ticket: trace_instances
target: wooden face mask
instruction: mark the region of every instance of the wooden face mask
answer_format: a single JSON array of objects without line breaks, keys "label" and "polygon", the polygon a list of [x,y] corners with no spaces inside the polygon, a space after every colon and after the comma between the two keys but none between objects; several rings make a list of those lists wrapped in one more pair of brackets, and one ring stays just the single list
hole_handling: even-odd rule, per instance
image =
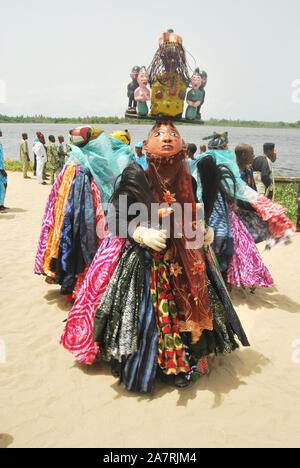
[{"label": "wooden face mask", "polygon": [[156,126],[153,131],[152,131],[148,140],[144,141],[144,148],[146,152],[157,156],[168,157],[173,156],[177,154],[183,150],[184,141],[182,140],[181,136],[176,128],[169,123],[163,123],[163,124]]}]

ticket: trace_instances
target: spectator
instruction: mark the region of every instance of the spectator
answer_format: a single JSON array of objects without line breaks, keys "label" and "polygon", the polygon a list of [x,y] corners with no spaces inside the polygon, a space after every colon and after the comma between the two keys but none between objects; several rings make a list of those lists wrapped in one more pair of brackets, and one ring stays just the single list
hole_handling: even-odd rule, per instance
[{"label": "spectator", "polygon": [[19,154],[20,152],[20,159],[23,163],[23,177],[24,179],[28,179],[30,178],[27,174],[27,172],[29,168],[29,164],[30,160],[29,155],[28,144],[27,139],[28,141],[28,135],[25,133],[23,133],[22,136],[22,141],[21,139]]},{"label": "spectator", "polygon": [[144,170],[148,169],[148,164],[146,156],[143,152],[143,143],[141,142],[136,142],[135,145],[135,155],[133,155],[133,161],[141,166],[143,169]]},{"label": "spectator", "polygon": [[55,138],[52,134],[49,137],[49,142],[50,142],[47,147],[47,155],[50,168],[50,182],[52,186],[56,177],[59,174],[60,170],[60,163],[57,148],[55,144]]},{"label": "spectator", "polygon": [[[4,205],[4,201],[6,193],[7,187],[7,174],[5,170],[3,153],[3,149],[0,141],[0,213],[5,213],[7,209]],[[0,128],[0,139],[2,136],[2,132]]]},{"label": "spectator", "polygon": [[34,153],[36,154],[37,166],[36,170],[38,183],[43,185],[47,185],[45,181],[43,179],[43,175],[44,167],[47,161],[47,156],[45,148],[45,141],[44,137],[42,133],[37,134],[38,140],[35,144],[33,148]]},{"label": "spectator", "polygon": [[277,152],[274,143],[265,143],[263,147],[264,155],[255,158],[252,165],[253,172],[256,185],[257,191],[272,200],[274,199],[275,191],[275,187],[274,174],[272,165],[276,160],[277,156]]},{"label": "spectator", "polygon": [[242,180],[249,186],[256,191],[256,186],[251,166],[253,162],[254,158],[254,152],[253,147],[247,144],[240,144],[235,148],[236,160],[240,170]]},{"label": "spectator", "polygon": [[205,144],[201,144],[200,147],[200,154],[206,153],[207,149]]},{"label": "spectator", "polygon": [[58,156],[60,169],[62,169],[64,167],[65,163],[65,157],[67,156],[67,152],[65,152],[64,147],[64,138],[63,136],[59,136],[58,139],[59,143],[57,151],[58,151]]},{"label": "spectator", "polygon": [[197,146],[194,144],[189,144],[191,143],[187,144],[187,154],[188,158],[192,159],[193,161],[195,158],[195,154],[197,150]]}]

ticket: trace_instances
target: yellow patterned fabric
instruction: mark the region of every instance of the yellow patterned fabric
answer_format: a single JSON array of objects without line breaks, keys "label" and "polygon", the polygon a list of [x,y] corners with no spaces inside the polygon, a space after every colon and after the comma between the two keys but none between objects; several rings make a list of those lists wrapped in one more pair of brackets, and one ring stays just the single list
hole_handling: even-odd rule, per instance
[{"label": "yellow patterned fabric", "polygon": [[[183,113],[184,103],[187,88],[185,82],[181,79],[180,74],[174,73],[167,79],[162,76],[162,75],[155,79],[152,86],[151,109],[151,115],[156,116],[154,115],[162,114],[168,116],[175,117],[175,116]],[[156,93],[159,93],[162,97],[157,99]],[[159,81],[160,79],[162,83]]]},{"label": "yellow patterned fabric", "polygon": [[50,277],[55,278],[55,273],[51,271],[50,266],[51,260],[58,257],[59,244],[60,238],[63,222],[65,210],[71,186],[76,170],[76,166],[68,166],[65,172],[58,192],[56,203],[54,211],[54,222],[53,226],[50,231],[48,236],[44,262],[43,269],[45,274]]}]

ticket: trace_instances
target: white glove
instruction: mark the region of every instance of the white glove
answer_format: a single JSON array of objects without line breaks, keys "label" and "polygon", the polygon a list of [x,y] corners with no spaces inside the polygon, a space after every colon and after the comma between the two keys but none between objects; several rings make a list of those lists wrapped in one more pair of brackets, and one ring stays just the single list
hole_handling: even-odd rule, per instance
[{"label": "white glove", "polygon": [[214,231],[210,226],[206,225],[206,227],[204,235],[204,247],[208,247],[209,246],[213,243],[214,239]]},{"label": "white glove", "polygon": [[154,250],[158,252],[163,251],[166,247],[166,236],[165,231],[156,230],[156,229],[139,226],[135,231],[132,236],[135,241],[140,244],[149,247]]}]

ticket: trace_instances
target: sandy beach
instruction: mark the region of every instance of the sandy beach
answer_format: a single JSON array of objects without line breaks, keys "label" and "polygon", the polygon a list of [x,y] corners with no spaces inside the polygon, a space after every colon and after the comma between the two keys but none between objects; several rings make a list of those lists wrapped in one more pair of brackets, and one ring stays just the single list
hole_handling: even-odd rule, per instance
[{"label": "sandy beach", "polygon": [[70,306],[59,292],[59,287],[46,285],[44,278],[33,274],[34,260],[44,208],[51,187],[38,185],[36,179],[24,180],[21,173],[8,174],[8,190],[5,203],[10,209],[6,214],[0,214],[0,351],[0,428],[0,447],[123,447],[171,447],[300,447],[300,262],[300,233],[294,236],[292,245],[265,252],[260,245],[263,258],[275,281],[275,288],[268,290],[257,289],[255,294],[237,289],[232,292],[233,301],[251,344],[251,348],[244,348],[228,356],[209,358],[211,374],[203,377],[189,389],[182,391],[157,383],[154,394],[150,396],[127,393],[110,374],[109,367],[102,363],[89,367],[77,364],[72,355],[58,344]]}]

